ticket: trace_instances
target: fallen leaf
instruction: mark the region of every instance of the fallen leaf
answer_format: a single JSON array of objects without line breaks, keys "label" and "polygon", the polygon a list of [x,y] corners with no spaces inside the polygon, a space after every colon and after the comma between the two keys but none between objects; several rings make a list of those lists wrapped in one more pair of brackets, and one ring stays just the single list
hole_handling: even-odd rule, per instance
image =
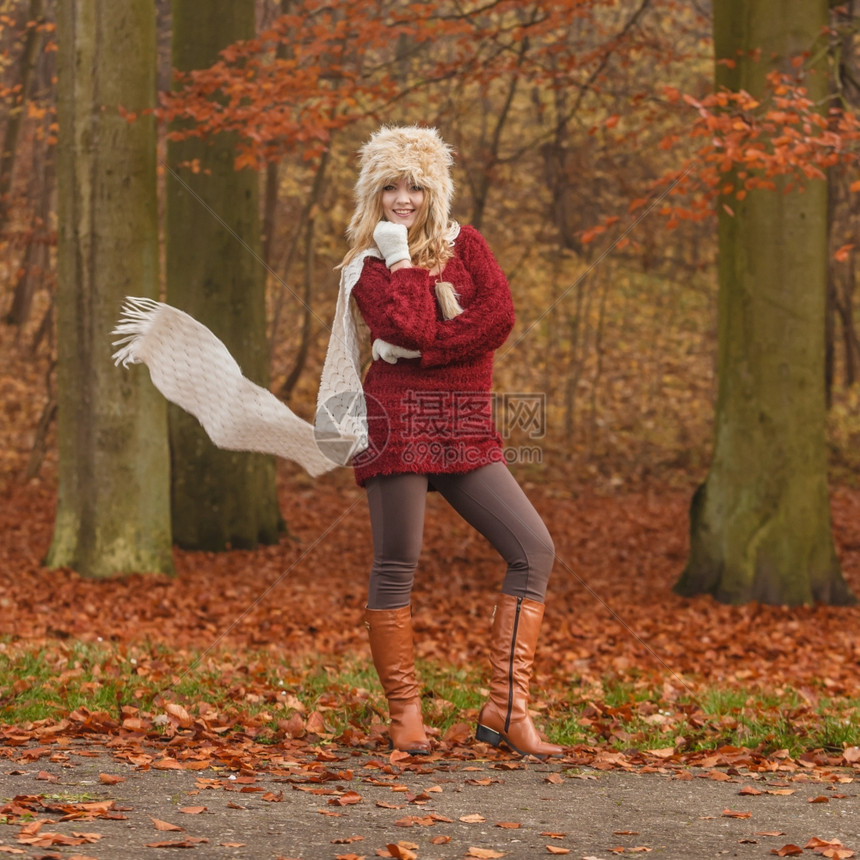
[{"label": "fallen leaf", "polygon": [[115,785],[119,783],[123,782],[127,779],[121,776],[108,774],[104,773],[100,773],[99,778],[100,782],[105,785]]},{"label": "fallen leaf", "polygon": [[186,807],[179,808],[178,812],[185,814],[200,814],[207,811],[207,807],[203,806],[190,806]]},{"label": "fallen leaf", "polygon": [[151,818],[156,830],[165,832],[178,831],[183,831],[184,828],[156,818]]},{"label": "fallen leaf", "polygon": [[795,856],[803,855],[803,849],[796,845],[792,844],[788,844],[779,849],[772,849],[770,854],[782,857]]},{"label": "fallen leaf", "polygon": [[494,826],[499,828],[506,829],[518,829],[522,827],[521,823],[517,822],[497,822]]},{"label": "fallen leaf", "polygon": [[471,858],[479,858],[482,860],[494,860],[505,856],[504,852],[496,851],[492,849],[485,849],[477,847],[470,847],[465,856]]},{"label": "fallen leaf", "polygon": [[675,753],[675,747],[668,747],[664,748],[647,750],[646,752],[648,755],[664,759],[672,757]]},{"label": "fallen leaf", "polygon": [[825,840],[813,836],[804,847],[813,851],[813,853],[839,860],[846,858],[855,857],[854,852],[844,846],[839,839]]},{"label": "fallen leaf", "polygon": [[193,720],[187,710],[180,704],[169,703],[165,706],[165,710],[171,720],[177,723],[182,728],[190,728],[193,724]]},{"label": "fallen leaf", "polygon": [[724,809],[721,816],[730,818],[741,819],[746,819],[751,818],[752,812],[742,812],[729,809]]},{"label": "fallen leaf", "polygon": [[476,814],[471,814],[460,816],[459,821],[466,823],[480,823],[486,820],[482,815],[475,813]]},{"label": "fallen leaf", "polygon": [[348,791],[339,797],[335,798],[331,798],[328,802],[331,805],[344,806],[357,804],[361,802],[362,798],[359,794],[353,791]]},{"label": "fallen leaf", "polygon": [[732,777],[725,773],[721,771],[713,771],[708,774],[707,778],[712,781],[729,782],[733,781]]},{"label": "fallen leaf", "polygon": [[559,846],[547,845],[546,849],[550,854],[557,855],[566,855],[570,853],[570,849],[564,848]]}]

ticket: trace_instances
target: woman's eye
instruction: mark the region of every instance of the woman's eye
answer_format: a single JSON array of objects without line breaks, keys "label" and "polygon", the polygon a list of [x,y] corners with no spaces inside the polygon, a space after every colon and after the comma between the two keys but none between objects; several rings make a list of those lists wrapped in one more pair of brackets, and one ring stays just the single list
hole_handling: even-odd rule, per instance
[{"label": "woman's eye", "polygon": [[423,191],[423,188],[419,186],[415,185],[413,185],[410,190],[413,192],[419,192]]}]

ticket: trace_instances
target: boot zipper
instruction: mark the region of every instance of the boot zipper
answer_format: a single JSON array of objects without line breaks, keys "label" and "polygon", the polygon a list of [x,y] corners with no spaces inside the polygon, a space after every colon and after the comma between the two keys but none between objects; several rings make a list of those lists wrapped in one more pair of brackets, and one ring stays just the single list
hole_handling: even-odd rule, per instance
[{"label": "boot zipper", "polygon": [[523,598],[518,596],[517,601],[512,636],[509,664],[508,679],[508,704],[505,722],[505,732],[509,730],[512,713],[514,697],[514,666],[518,627],[518,625]]}]

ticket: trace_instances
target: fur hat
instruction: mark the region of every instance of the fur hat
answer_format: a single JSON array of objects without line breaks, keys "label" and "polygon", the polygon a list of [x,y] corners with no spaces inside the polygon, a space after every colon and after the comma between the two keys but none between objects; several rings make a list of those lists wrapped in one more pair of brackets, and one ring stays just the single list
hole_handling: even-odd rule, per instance
[{"label": "fur hat", "polygon": [[381,214],[380,191],[388,184],[405,176],[428,193],[427,227],[430,233],[441,234],[448,230],[454,190],[451,169],[453,162],[452,148],[444,142],[435,128],[413,126],[385,126],[376,131],[360,150],[360,172],[355,188],[356,208],[347,230],[348,237],[354,242],[370,235]]}]

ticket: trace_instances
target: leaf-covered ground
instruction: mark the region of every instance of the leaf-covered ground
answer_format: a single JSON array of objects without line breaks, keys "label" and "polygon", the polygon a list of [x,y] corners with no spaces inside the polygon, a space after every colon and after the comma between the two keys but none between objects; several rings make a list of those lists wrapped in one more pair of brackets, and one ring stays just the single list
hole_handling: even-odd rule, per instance
[{"label": "leaf-covered ground", "polygon": [[[142,766],[205,768],[213,763],[254,770],[339,748],[385,749],[385,706],[371,669],[362,616],[370,551],[365,498],[345,470],[313,483],[286,465],[281,470],[282,509],[288,528],[278,546],[219,554],[175,551],[176,577],[141,576],[98,582],[40,566],[51,536],[55,488],[49,478],[7,488],[0,509],[0,717],[6,752],[71,736],[110,744],[116,754]],[[709,598],[681,599],[670,590],[686,559],[688,489],[649,489],[603,496],[569,489],[576,484],[558,478],[524,485],[551,528],[558,550],[539,653],[532,706],[544,731],[569,747],[568,762],[608,767],[722,766],[788,770],[858,766],[860,608],[723,607]],[[425,548],[414,597],[417,650],[426,687],[425,710],[437,742],[437,757],[468,758],[492,753],[472,739],[472,725],[484,691],[489,616],[503,570],[492,549],[431,494],[425,532]],[[860,595],[860,491],[836,488],[833,494],[834,529],[845,576]]]}]

